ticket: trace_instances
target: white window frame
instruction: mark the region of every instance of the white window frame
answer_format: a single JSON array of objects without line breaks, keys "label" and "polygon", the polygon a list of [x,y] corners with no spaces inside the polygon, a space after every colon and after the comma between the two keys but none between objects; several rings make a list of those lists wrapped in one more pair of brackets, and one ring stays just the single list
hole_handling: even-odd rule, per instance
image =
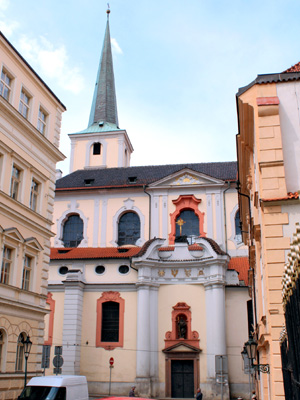
[{"label": "white window frame", "polygon": [[[19,201],[20,197],[21,189],[22,176],[23,170],[21,169],[17,163],[13,163],[11,174],[11,180],[10,193],[10,197],[14,199]],[[14,194],[14,186],[16,182],[17,184],[17,192],[15,196]],[[19,172],[19,177],[14,176],[14,170],[20,171]]]},{"label": "white window frame", "polygon": [[[31,210],[37,212],[39,208],[39,203],[41,188],[41,183],[33,176],[31,180],[30,198],[29,202],[29,206]],[[36,186],[34,188],[33,185],[35,182]]]},{"label": "white window frame", "polygon": [[[45,110],[45,108],[40,105],[39,108],[38,115],[37,128],[40,133],[44,136],[46,135],[48,120],[49,113]],[[42,118],[41,114],[43,114],[44,118]]]},{"label": "white window frame", "polygon": [[33,257],[28,255],[29,254],[25,254],[24,257],[23,268],[22,279],[22,283],[21,288],[24,290],[30,291],[31,290],[32,278],[32,273],[33,269],[34,259]]},{"label": "white window frame", "polygon": [[[3,247],[1,261],[0,282],[0,283],[8,285],[12,284],[11,283],[12,275],[13,271],[14,251],[12,247],[5,245]],[[7,263],[8,265],[8,273],[3,270],[7,268],[6,267]],[[7,251],[9,251],[9,257],[7,257]]]},{"label": "white window frame", "polygon": [[[20,114],[26,119],[29,120],[30,114],[30,109],[32,97],[28,91],[27,91],[23,86],[20,93],[19,107],[18,109]],[[28,101],[25,100],[27,99]]]},{"label": "white window frame", "polygon": [[[12,89],[13,83],[14,78],[7,69],[3,66],[2,66],[0,78],[0,91],[1,89],[0,95],[9,102],[11,102],[12,93]],[[5,87],[7,90],[7,98],[4,94]],[[7,80],[8,78],[10,82],[8,84]]]}]

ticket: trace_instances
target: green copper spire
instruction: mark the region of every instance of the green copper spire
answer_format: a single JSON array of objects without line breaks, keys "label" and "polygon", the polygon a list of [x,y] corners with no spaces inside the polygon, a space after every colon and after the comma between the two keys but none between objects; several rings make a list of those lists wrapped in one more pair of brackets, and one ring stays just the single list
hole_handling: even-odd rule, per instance
[{"label": "green copper spire", "polygon": [[109,15],[110,11],[108,8],[107,13],[107,22],[102,52],[96,82],[90,115],[88,127],[96,123],[105,125],[105,123],[115,124],[117,129],[118,125],[118,120],[116,96],[114,77],[110,36],[109,23]]}]

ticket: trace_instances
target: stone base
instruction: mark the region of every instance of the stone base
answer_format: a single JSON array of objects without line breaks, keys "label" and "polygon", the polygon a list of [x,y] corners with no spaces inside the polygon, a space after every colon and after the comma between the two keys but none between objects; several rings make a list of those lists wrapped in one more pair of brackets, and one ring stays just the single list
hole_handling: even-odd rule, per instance
[{"label": "stone base", "polygon": [[136,378],[136,390],[137,394],[139,397],[143,397],[150,398],[151,396],[151,379],[149,378]]}]

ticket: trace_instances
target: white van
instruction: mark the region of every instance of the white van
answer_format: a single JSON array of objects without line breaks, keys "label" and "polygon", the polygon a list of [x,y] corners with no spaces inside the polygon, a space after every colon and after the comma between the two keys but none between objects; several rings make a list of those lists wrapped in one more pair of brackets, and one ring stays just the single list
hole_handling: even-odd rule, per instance
[{"label": "white van", "polygon": [[35,377],[30,380],[18,399],[23,400],[89,400],[87,381],[85,376],[57,375],[59,376],[47,376]]}]

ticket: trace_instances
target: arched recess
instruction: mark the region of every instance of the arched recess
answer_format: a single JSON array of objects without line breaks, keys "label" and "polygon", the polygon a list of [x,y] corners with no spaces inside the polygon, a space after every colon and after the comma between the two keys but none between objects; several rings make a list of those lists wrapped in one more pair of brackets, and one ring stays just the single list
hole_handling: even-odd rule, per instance
[{"label": "arched recess", "polygon": [[[192,321],[192,314],[189,306],[184,302],[179,302],[173,307],[172,316],[172,330],[165,333],[165,347],[167,348],[176,344],[183,341],[187,343],[192,346],[199,348],[199,333],[196,331],[192,331],[191,325]],[[182,318],[185,323],[185,335],[180,335],[181,323]]]},{"label": "arched recess", "polygon": [[[124,337],[124,318],[125,304],[125,300],[121,297],[119,292],[107,291],[109,292],[103,292],[101,297],[97,301],[97,307],[96,314],[97,312],[96,323],[96,347],[102,347],[108,350],[112,350],[118,347],[123,347]],[[102,320],[103,312],[103,304],[107,303],[109,302],[117,303],[119,306],[119,318],[118,341],[110,342],[106,341],[102,341],[101,335],[103,319]]]},{"label": "arched recess", "polygon": [[244,245],[243,241],[242,240],[242,235],[240,232],[240,234],[236,232],[236,221],[237,213],[239,212],[239,208],[238,203],[232,210],[230,214],[231,233],[230,240],[238,247]]},{"label": "arched recess", "polygon": [[113,218],[113,240],[111,241],[111,245],[118,246],[118,225],[120,217],[125,213],[130,211],[134,212],[139,216],[140,222],[140,237],[138,241],[137,240],[136,245],[140,246],[144,244],[145,242],[145,218],[141,211],[138,207],[134,206],[134,200],[133,200],[129,198],[123,201],[124,205],[124,206],[119,209],[115,214]]},{"label": "arched recess", "polygon": [[82,211],[75,207],[71,205],[70,209],[64,212],[61,216],[57,221],[57,234],[54,241],[54,247],[64,247],[63,236],[63,230],[64,224],[71,215],[79,215],[79,216],[83,221],[83,238],[78,246],[79,247],[87,247],[88,243],[87,232],[88,218],[86,218]]},{"label": "arched recess", "polygon": [[93,140],[89,141],[86,146],[86,156],[85,167],[88,167],[92,166],[91,163],[91,158],[92,150],[94,143],[100,143],[101,147],[101,153],[100,158],[101,164],[102,166],[106,166],[107,152],[107,141],[104,140],[98,136],[98,137],[93,138]]},{"label": "arched recess", "polygon": [[6,371],[6,365],[7,349],[8,337],[6,329],[4,328],[0,325],[0,373],[5,373]]},{"label": "arched recess", "polygon": [[206,236],[206,233],[204,231],[204,212],[199,212],[198,206],[201,202],[201,199],[197,199],[194,195],[180,195],[177,200],[173,200],[173,203],[176,207],[175,211],[170,214],[171,230],[169,237],[169,243],[174,245],[176,234],[176,221],[182,211],[187,210],[192,210],[199,219],[199,236]]}]

